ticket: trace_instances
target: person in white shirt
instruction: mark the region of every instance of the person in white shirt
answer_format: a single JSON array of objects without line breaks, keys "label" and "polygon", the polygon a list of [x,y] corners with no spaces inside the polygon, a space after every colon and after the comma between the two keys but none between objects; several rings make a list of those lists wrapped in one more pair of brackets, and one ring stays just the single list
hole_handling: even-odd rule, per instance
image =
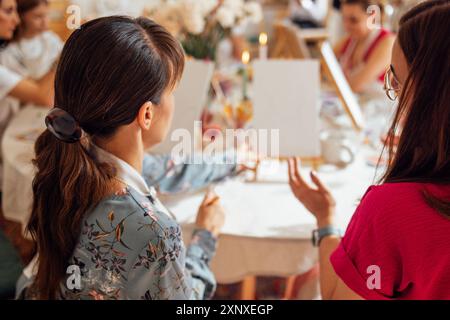
[{"label": "person in white shirt", "polygon": [[[5,66],[0,63],[0,142],[3,135],[4,131],[9,121],[13,115],[16,101],[20,101],[23,103],[30,103],[42,106],[53,106],[54,89],[53,86],[54,82],[55,68],[53,67],[45,74],[41,78],[33,80],[26,75],[14,71]],[[0,0],[0,52],[8,48],[8,42],[12,40],[20,20],[17,10],[17,5],[16,0]],[[0,169],[0,181],[2,171]]]},{"label": "person in white shirt", "polygon": [[302,28],[317,28],[324,27],[326,17],[328,13],[329,7],[329,0],[289,0],[289,9],[292,21],[297,25]]},{"label": "person in white shirt", "polygon": [[59,37],[53,32],[49,30],[49,17],[48,19],[49,7],[48,0],[17,0],[18,7],[18,11],[21,21],[20,26],[16,29],[14,38],[5,49],[0,52],[0,64],[21,75],[21,76],[37,80],[45,76],[57,61],[62,50],[63,44]]},{"label": "person in white shirt", "polygon": [[[0,101],[8,96],[15,97],[21,101],[35,103],[39,105],[51,106],[53,103],[54,89],[53,91],[54,74],[54,70],[50,71],[40,79],[35,81],[25,78],[17,73],[0,64]],[[13,37],[16,29],[20,21],[17,11],[17,7],[16,0],[0,0],[0,51],[7,47],[8,43]],[[1,116],[0,122],[2,122]]]}]

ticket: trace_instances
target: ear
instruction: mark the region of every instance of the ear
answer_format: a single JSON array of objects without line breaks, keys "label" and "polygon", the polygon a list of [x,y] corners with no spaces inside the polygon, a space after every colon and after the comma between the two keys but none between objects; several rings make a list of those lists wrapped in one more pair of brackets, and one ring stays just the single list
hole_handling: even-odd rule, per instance
[{"label": "ear", "polygon": [[139,125],[142,130],[149,130],[151,126],[152,123],[154,110],[153,111],[154,106],[152,102],[148,101],[142,105],[138,113],[137,120],[137,121]]}]

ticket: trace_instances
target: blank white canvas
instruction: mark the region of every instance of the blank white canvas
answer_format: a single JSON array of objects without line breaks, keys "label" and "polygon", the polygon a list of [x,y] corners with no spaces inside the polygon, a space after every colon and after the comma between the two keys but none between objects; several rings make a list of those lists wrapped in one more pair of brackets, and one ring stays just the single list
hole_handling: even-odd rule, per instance
[{"label": "blank white canvas", "polygon": [[254,112],[253,127],[257,129],[279,129],[279,156],[284,157],[292,156],[307,157],[320,157],[319,122],[319,99],[320,93],[319,62],[315,60],[256,60],[254,64],[254,85],[253,92]]},{"label": "blank white canvas", "polygon": [[[162,153],[166,154],[170,153],[173,147],[179,143],[179,141],[171,141],[171,135],[174,130],[179,129],[184,129],[188,130],[194,140],[194,122],[200,120],[202,111],[205,105],[214,69],[213,63],[199,60],[187,60],[185,66],[184,73],[178,87],[174,93],[175,102],[175,106],[172,124],[167,137],[165,141],[150,150],[153,153]],[[191,143],[194,147],[194,142],[192,139]],[[201,139],[201,137],[195,137],[196,138]]]}]

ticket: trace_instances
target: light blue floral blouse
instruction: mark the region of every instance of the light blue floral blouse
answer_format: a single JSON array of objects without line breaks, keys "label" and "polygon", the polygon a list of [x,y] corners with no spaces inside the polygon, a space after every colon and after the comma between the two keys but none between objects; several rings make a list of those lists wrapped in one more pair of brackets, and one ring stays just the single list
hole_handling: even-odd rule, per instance
[{"label": "light blue floral blouse", "polygon": [[189,162],[190,164],[176,164],[169,155],[148,155],[144,157],[143,170],[143,176],[148,186],[154,186],[160,194],[169,194],[190,192],[194,192],[207,186],[213,183],[220,182],[226,178],[236,174],[236,154],[229,154],[227,155],[220,155],[210,159],[209,164],[201,161],[201,158],[192,157]]},{"label": "light blue floral blouse", "polygon": [[[79,241],[68,265],[76,266],[80,273],[81,287],[68,286],[70,274],[61,285],[61,299],[207,299],[212,297],[216,286],[214,276],[208,266],[215,252],[216,240],[207,230],[195,230],[190,245],[186,248],[183,243],[181,229],[170,212],[165,208],[157,198],[155,188],[164,193],[176,193],[196,190],[235,174],[236,165],[181,164],[176,166],[169,156],[145,156],[142,177],[125,162],[100,149],[101,159],[114,162],[119,167],[118,177],[128,184],[126,188],[103,200],[87,215],[84,221]],[[24,293],[33,280],[22,277],[18,284],[18,296],[32,298],[32,294]]]}]

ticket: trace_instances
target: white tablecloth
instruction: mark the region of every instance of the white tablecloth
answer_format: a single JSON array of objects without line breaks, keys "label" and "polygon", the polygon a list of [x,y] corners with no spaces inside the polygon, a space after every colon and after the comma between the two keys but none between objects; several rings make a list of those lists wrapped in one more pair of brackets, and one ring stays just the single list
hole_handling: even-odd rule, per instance
[{"label": "white tablecloth", "polygon": [[[314,227],[314,220],[304,207],[294,198],[287,184],[287,171],[286,164],[281,164],[270,170],[262,168],[262,173],[258,182],[249,183],[239,180],[230,180],[216,187],[216,191],[220,196],[226,211],[226,223],[219,241],[218,252],[211,264],[219,283],[230,283],[239,281],[249,275],[262,275],[287,276],[306,272],[317,263],[317,251],[310,243],[311,232]],[[24,225],[28,222],[32,197],[31,186],[33,175],[32,159],[34,142],[38,131],[44,129],[44,118],[46,110],[29,107],[22,110],[11,123],[5,134],[2,145],[4,166],[3,201],[3,210],[6,218],[20,222]],[[366,165],[366,152],[362,151],[357,155],[355,163],[341,171],[320,169],[318,174],[331,189],[337,201],[337,216],[340,227],[346,227],[360,198],[374,179],[374,168]],[[165,197],[161,199],[175,215],[182,226],[188,240],[203,193],[191,195]]]}]

